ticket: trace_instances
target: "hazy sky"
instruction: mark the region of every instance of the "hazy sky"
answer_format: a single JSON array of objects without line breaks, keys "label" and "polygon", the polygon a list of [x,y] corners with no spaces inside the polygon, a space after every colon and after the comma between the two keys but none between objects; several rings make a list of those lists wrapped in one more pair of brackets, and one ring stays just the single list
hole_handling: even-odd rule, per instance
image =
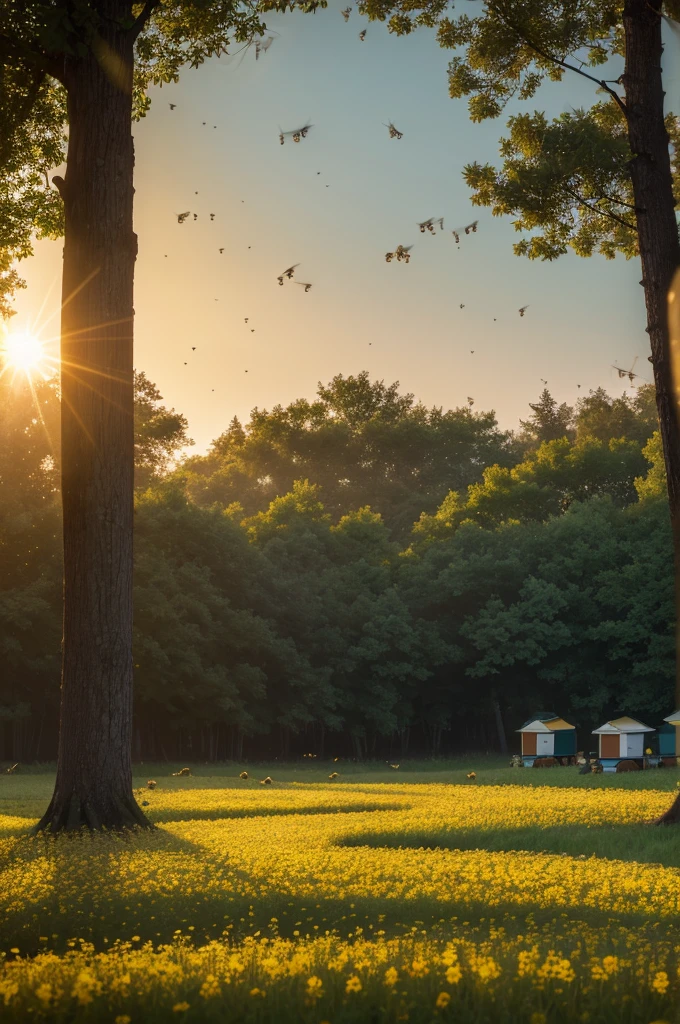
[{"label": "hazy sky", "polygon": [[[428,405],[457,406],[474,396],[476,410],[495,408],[502,426],[515,427],[547,380],[556,399],[570,402],[600,384],[616,395],[625,391],[609,364],[639,357],[637,369],[650,379],[639,262],[566,256],[551,265],[514,257],[511,247],[517,236],[509,221],[472,207],[460,172],[467,161],[495,161],[505,118],[475,126],[468,119],[466,103],[448,98],[446,69],[451,53],[440,49],[428,30],[400,39],[352,14],[346,25],[336,4],[316,14],[271,16],[266,23],[279,34],[265,55],[214,59],[196,71],[186,70],[179,84],[152,91],[152,113],[136,127],[136,230],[140,240],[136,279],[136,366],[157,383],[166,401],[186,415],[199,451],[221,432],[235,413],[245,422],[251,410],[314,395],[317,382],[367,369],[373,378],[395,381]],[[60,295],[61,243],[39,243],[35,257],[21,266],[29,286],[17,299],[13,330],[55,314],[44,334],[54,332]],[[573,75],[559,85],[549,84],[529,106],[553,115],[593,100],[595,87]],[[308,118],[315,125],[304,141],[279,145],[278,132],[303,125]],[[414,245],[410,264],[386,263],[383,255],[400,243]],[[478,217],[480,229],[456,247],[450,229]],[[311,291],[275,280],[287,265],[300,262],[295,279],[313,284]],[[444,235],[419,234],[417,221],[444,216]],[[392,120],[405,136],[392,141],[383,123]],[[186,210],[199,213],[180,226],[175,215]],[[665,88],[678,94],[676,75]]]}]

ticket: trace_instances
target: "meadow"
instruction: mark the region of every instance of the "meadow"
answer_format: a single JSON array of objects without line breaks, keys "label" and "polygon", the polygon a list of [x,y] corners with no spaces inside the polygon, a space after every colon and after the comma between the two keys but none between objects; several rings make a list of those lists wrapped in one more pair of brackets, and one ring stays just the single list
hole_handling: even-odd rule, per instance
[{"label": "meadow", "polygon": [[652,828],[649,822],[669,805],[680,779],[676,769],[659,769],[628,775],[580,776],[577,769],[509,769],[505,759],[476,757],[462,761],[406,763],[397,769],[347,763],[257,766],[241,781],[239,765],[195,765],[189,778],[172,777],[177,765],[142,765],[136,768],[136,794],[156,829],[140,835],[33,837],[28,832],[49,799],[53,775],[48,766],[0,777],[0,1016],[3,1021],[143,1021],[302,1022],[306,1024],[414,1021],[647,1024],[680,1021],[680,828]]}]

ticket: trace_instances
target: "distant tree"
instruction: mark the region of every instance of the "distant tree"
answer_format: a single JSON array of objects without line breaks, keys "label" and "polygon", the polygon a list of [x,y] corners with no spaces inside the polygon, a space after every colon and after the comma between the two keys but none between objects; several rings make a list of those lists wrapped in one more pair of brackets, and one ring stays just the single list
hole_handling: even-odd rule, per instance
[{"label": "distant tree", "polygon": [[653,385],[644,385],[635,391],[635,396],[633,400],[625,393],[618,398],[612,399],[602,387],[593,390],[577,402],[575,418],[577,437],[592,437],[607,441],[616,438],[624,438],[645,443],[658,428],[658,420],[655,403],[655,390]]},{"label": "distant tree", "polygon": [[574,436],[574,413],[572,408],[565,403],[558,405],[547,388],[544,388],[537,403],[528,403],[533,414],[526,420],[520,420],[520,440],[529,445],[537,446],[546,441],[550,441],[562,438],[570,438]]},{"label": "distant tree", "polygon": [[379,511],[394,536],[404,537],[423,508],[433,511],[450,488],[462,488],[479,479],[483,468],[494,463],[511,466],[518,450],[509,433],[498,430],[494,413],[471,413],[468,407],[446,411],[415,404],[412,394],[399,394],[398,383],[371,381],[366,371],[354,376],[337,376],[327,385],[319,384],[317,401],[297,400],[285,408],[276,405],[271,411],[255,409],[245,429],[237,420],[214,442],[208,454],[187,459],[178,471],[194,500],[207,506],[216,501],[225,508],[237,500],[249,514],[264,510],[276,496],[292,491],[294,481],[304,477],[320,487],[320,497],[328,514],[337,519],[350,509],[357,510],[368,504]]},{"label": "distant tree", "polygon": [[162,397],[155,384],[151,382],[143,371],[134,371],[134,446],[135,484],[138,488],[147,486],[153,478],[161,476],[183,448],[194,444],[187,434],[188,423],[185,416],[161,405]]}]

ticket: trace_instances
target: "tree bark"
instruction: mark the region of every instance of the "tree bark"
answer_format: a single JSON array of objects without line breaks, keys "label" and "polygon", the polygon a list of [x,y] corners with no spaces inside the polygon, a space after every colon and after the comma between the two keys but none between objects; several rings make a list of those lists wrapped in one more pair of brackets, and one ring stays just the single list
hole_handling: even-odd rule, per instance
[{"label": "tree bark", "polygon": [[[636,213],[645,300],[658,412],[665,464],[673,545],[676,609],[680,608],[680,433],[672,370],[668,316],[668,294],[680,257],[669,147],[669,138],[664,122],[664,94],[662,84],[661,0],[626,0],[623,13],[626,59],[623,83],[625,88],[629,143],[633,155],[630,166]],[[680,621],[676,613],[676,652],[675,705],[680,707]],[[680,822],[680,796],[668,811],[657,820],[659,824]]]},{"label": "tree bark", "polygon": [[133,797],[131,757],[132,704],[133,364],[133,283],[137,244],[133,228],[133,143],[131,129],[133,36],[115,24],[127,7],[118,0],[102,0],[102,35],[85,55],[65,57],[64,78],[68,96],[69,137],[66,179],[55,179],[66,207],[62,298],[61,349],[62,422],[61,427],[64,570],[64,604],[60,728],[56,783],[52,801],[36,829],[54,832],[84,827],[116,829],[149,825]]},{"label": "tree bark", "polygon": [[502,754],[506,755],[508,751],[505,730],[499,701],[495,695],[492,698],[498,740]]}]

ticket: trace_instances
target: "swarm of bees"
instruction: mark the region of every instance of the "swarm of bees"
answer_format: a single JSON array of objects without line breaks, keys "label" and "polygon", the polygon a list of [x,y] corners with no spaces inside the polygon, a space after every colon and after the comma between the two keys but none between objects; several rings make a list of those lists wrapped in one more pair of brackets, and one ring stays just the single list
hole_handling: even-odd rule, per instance
[{"label": "swarm of bees", "polygon": [[191,776],[192,772],[190,767],[185,767],[176,772],[177,773],[172,773],[173,777],[178,777]]},{"label": "swarm of bees", "polygon": [[398,245],[394,252],[389,252],[385,254],[385,258],[388,263],[394,258],[398,261],[403,261],[408,264],[410,260],[410,251],[413,245],[409,246]]},{"label": "swarm of bees", "polygon": [[260,781],[261,784],[266,785],[271,785],[272,781],[271,777],[267,776],[265,779],[261,780]]},{"label": "swarm of bees", "polygon": [[383,125],[388,128],[389,136],[391,138],[401,139],[403,137],[403,133],[398,130],[392,122],[387,123]]},{"label": "swarm of bees", "polygon": [[240,773],[239,778],[242,780],[247,780],[248,778],[248,772],[244,771]]},{"label": "swarm of bees", "polygon": [[340,773],[334,772],[329,775],[329,780],[334,780],[338,778]]},{"label": "swarm of bees", "polygon": [[434,235],[436,234],[435,225],[438,225],[443,232],[443,217],[441,218],[431,218],[418,224],[419,229],[421,233],[425,233],[427,231]]},{"label": "swarm of bees", "polygon": [[473,771],[466,774],[466,778],[470,780],[475,780],[476,778],[476,772]]},{"label": "swarm of bees", "polygon": [[284,277],[291,281],[294,275],[294,270],[300,265],[299,263],[291,266],[282,272],[282,274],[278,276],[277,280],[279,285],[283,287],[284,281]]},{"label": "swarm of bees", "polygon": [[279,141],[282,146],[285,142],[285,138],[292,137],[293,143],[299,143],[301,139],[305,139],[309,131],[314,125],[308,123],[301,128],[284,132],[283,130],[279,129]]},{"label": "swarm of bees", "polygon": [[155,789],[158,783],[154,780],[147,780],[147,788],[151,790]]}]

